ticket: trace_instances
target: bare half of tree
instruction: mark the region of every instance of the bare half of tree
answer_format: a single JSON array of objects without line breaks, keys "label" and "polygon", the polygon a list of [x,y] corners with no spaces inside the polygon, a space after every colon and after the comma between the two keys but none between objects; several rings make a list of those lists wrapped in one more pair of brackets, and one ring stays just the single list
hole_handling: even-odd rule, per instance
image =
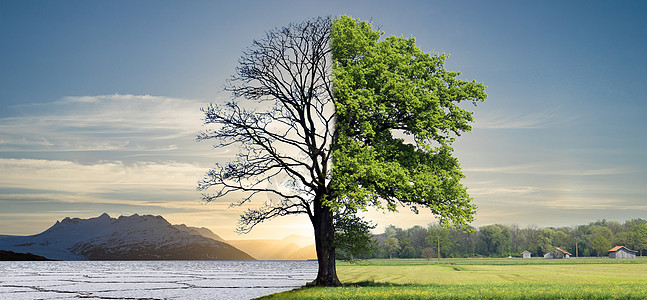
[{"label": "bare half of tree", "polygon": [[197,140],[216,140],[216,147],[236,146],[240,151],[234,160],[222,165],[215,165],[200,182],[197,189],[204,191],[211,188],[214,192],[202,196],[208,202],[242,191],[246,196],[231,205],[240,206],[259,196],[266,200],[262,206],[246,210],[239,220],[238,232],[247,232],[260,223],[276,217],[297,214],[307,214],[313,225],[320,272],[315,284],[322,285],[339,285],[335,270],[332,240],[334,234],[332,210],[322,203],[331,197],[331,147],[335,133],[335,116],[331,75],[330,45],[331,19],[323,17],[270,30],[263,39],[257,40],[243,54],[226,90],[233,94],[235,99],[223,105],[211,105],[203,110],[205,114],[205,123],[213,125],[213,129],[202,132]]}]

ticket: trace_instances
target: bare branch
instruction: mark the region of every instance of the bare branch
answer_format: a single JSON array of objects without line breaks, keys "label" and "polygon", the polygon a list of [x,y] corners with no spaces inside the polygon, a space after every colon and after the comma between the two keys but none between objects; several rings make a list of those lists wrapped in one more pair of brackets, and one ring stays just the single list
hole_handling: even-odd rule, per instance
[{"label": "bare branch", "polygon": [[257,197],[268,197],[272,195],[280,200],[269,201],[259,209],[251,209],[241,216],[239,231],[247,232],[258,223],[279,216],[304,213],[313,218],[313,201],[317,194],[330,189],[326,184],[330,181],[331,145],[333,139],[335,122],[332,95],[330,52],[331,18],[319,18],[268,31],[263,39],[255,40],[239,60],[239,64],[226,89],[239,101],[231,101],[223,105],[211,105],[203,109],[206,124],[214,127],[199,134],[197,140],[216,140],[215,147],[238,147],[239,151],[235,159],[223,165],[215,165],[199,183],[198,190],[215,189],[213,194],[204,194],[203,199],[208,202],[216,200],[236,192],[242,192],[246,197],[231,204],[238,207]]}]

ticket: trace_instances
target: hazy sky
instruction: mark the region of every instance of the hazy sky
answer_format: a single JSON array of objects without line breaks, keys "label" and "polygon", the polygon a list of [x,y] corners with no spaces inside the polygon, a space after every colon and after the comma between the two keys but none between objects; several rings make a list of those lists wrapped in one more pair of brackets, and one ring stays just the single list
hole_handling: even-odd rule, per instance
[{"label": "hazy sky", "polygon": [[[547,226],[575,225],[604,218],[621,221],[633,218],[647,218],[647,55],[647,1],[634,1],[296,1],[0,1],[0,234],[36,234],[66,216],[87,218],[100,215],[161,214],[171,222],[207,227],[225,238],[280,238],[291,233],[310,234],[311,227],[306,218],[289,218],[265,223],[245,237],[232,232],[241,209],[227,208],[230,201],[202,204],[195,183],[214,162],[227,160],[232,154],[213,149],[208,142],[196,143],[194,138],[202,128],[200,107],[228,99],[221,90],[243,50],[267,30],[321,15],[346,15],[371,21],[388,35],[414,36],[422,50],[450,54],[446,68],[464,73],[460,78],[485,83],[489,99],[475,108],[474,131],[459,138],[454,147],[467,177],[464,181],[479,208],[474,226],[500,223]],[[389,224],[406,227],[435,221],[428,212],[421,215],[369,213],[382,229]]]}]

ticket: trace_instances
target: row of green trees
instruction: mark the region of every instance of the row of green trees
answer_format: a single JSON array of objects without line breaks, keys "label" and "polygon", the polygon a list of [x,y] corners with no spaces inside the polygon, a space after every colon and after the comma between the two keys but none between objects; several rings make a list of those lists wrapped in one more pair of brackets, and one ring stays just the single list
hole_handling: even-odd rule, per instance
[{"label": "row of green trees", "polygon": [[[571,253],[575,256],[606,256],[608,250],[617,245],[623,245],[631,249],[639,251],[640,255],[647,252],[647,220],[639,219],[633,219],[622,224],[616,221],[602,220],[585,225],[570,227],[556,227],[540,228],[536,226],[521,228],[515,225],[505,225],[497,224],[474,228],[469,232],[453,228],[447,228],[434,224],[425,227],[417,226],[406,229],[399,228],[392,225],[387,226],[384,233],[373,236],[374,245],[372,249],[360,258],[435,258],[439,256],[446,258],[469,257],[497,257],[520,256],[523,251],[529,251],[535,256],[542,256],[555,247],[559,247]],[[339,256],[344,257],[342,252]]]}]

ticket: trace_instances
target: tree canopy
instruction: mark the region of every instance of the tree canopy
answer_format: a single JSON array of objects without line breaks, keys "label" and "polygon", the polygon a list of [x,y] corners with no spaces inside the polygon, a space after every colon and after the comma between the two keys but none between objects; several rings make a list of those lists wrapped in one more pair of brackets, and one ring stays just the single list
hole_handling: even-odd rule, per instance
[{"label": "tree canopy", "polygon": [[452,156],[453,150],[451,144],[458,135],[471,129],[472,113],[460,106],[461,101],[475,103],[485,100],[484,86],[480,83],[464,81],[457,78],[460,73],[447,71],[444,67],[445,55],[430,55],[420,50],[415,44],[415,39],[390,36],[380,42],[382,33],[373,29],[370,24],[346,16],[334,20],[331,41],[332,48],[334,100],[337,117],[337,137],[333,155],[333,187],[338,197],[329,203],[332,207],[346,206],[355,210],[373,206],[397,212],[398,206],[407,206],[417,213],[419,207],[426,207],[444,223],[464,225],[473,220],[473,215],[476,209],[460,181],[463,177],[458,160]]}]

